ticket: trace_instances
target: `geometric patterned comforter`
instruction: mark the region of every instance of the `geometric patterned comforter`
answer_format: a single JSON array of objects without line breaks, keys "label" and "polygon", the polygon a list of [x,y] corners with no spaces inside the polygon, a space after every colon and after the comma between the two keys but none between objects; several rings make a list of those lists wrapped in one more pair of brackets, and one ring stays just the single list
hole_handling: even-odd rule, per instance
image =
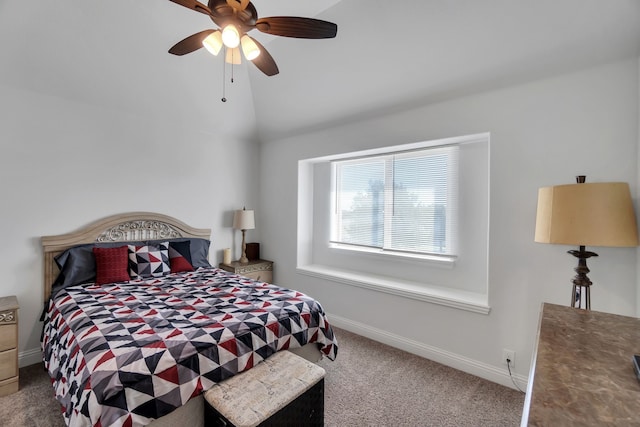
[{"label": "geometric patterned comforter", "polygon": [[176,409],[214,384],[252,367],[275,352],[316,342],[324,355],[333,361],[337,353],[337,343],[322,307],[317,301],[299,292],[251,280],[213,267],[192,272],[104,285],[91,284],[69,287],[59,292],[49,305],[42,344],[45,366],[51,376],[56,396],[62,406],[66,423],[70,426],[142,426]]}]

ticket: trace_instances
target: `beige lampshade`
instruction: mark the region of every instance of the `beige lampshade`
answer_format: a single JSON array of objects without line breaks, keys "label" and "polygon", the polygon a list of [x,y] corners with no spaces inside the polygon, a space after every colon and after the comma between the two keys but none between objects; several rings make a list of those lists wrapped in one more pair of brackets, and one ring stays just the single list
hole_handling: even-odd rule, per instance
[{"label": "beige lampshade", "polygon": [[246,210],[237,210],[234,212],[233,225],[233,229],[248,230],[255,228],[254,214],[254,210]]},{"label": "beige lampshade", "polygon": [[638,247],[638,237],[636,219],[628,183],[612,182],[614,183],[582,183],[539,188],[535,235],[535,242],[583,246]]}]

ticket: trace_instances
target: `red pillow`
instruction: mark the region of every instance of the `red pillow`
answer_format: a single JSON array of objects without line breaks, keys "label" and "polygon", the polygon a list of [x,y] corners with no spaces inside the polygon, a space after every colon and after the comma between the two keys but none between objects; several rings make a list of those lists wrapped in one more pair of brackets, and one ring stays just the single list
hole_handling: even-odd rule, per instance
[{"label": "red pillow", "polygon": [[129,281],[130,277],[128,271],[128,246],[119,246],[121,247],[107,248],[94,247],[93,252],[96,263],[96,284],[100,285],[102,284],[125,281]]}]

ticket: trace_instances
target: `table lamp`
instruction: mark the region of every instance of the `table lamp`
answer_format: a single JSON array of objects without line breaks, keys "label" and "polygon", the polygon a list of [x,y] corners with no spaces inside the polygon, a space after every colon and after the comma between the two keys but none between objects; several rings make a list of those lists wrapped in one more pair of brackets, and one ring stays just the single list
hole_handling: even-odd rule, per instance
[{"label": "table lamp", "polygon": [[248,259],[246,255],[245,230],[255,229],[254,210],[247,210],[244,208],[241,210],[236,210],[234,214],[233,223],[233,228],[238,229],[242,231],[242,255],[238,262],[244,264],[248,263]]},{"label": "table lamp", "polygon": [[574,270],[577,274],[572,280],[573,286],[571,300],[571,307],[581,308],[584,300],[585,309],[591,310],[590,291],[591,281],[588,277],[587,259],[598,254],[586,250],[584,246],[627,247],[638,246],[638,237],[635,213],[628,184],[620,182],[596,183],[585,183],[586,176],[577,176],[577,184],[563,185],[539,188],[538,197],[535,236],[536,242],[579,246],[578,250],[570,250],[569,253],[578,258],[578,265]]}]

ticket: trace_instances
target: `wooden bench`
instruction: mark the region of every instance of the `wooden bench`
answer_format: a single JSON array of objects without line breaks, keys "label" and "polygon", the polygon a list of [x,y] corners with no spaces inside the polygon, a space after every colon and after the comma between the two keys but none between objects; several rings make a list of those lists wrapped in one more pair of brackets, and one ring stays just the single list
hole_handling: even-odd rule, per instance
[{"label": "wooden bench", "polygon": [[280,351],[251,369],[223,381],[204,393],[205,403],[205,426],[209,427],[302,426],[324,426],[324,369],[288,351]]}]

